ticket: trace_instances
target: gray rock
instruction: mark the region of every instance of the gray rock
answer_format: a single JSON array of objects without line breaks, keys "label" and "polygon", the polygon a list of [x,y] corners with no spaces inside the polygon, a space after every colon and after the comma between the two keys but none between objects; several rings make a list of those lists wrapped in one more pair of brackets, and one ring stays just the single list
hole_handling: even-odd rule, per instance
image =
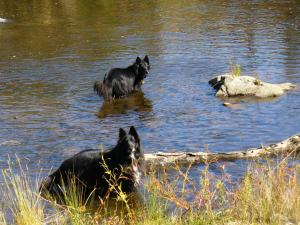
[{"label": "gray rock", "polygon": [[220,75],[210,80],[209,83],[211,85],[217,90],[216,96],[224,97],[245,96],[253,96],[259,98],[264,98],[281,96],[286,91],[296,87],[296,85],[290,83],[274,84],[267,83],[262,81],[257,78],[249,76],[235,76],[229,73]]}]

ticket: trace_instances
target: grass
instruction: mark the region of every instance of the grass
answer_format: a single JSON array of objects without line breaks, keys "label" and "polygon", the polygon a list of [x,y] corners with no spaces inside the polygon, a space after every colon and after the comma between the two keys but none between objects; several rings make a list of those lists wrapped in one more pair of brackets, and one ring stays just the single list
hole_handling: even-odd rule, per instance
[{"label": "grass", "polygon": [[241,65],[233,63],[231,63],[230,66],[230,73],[234,76],[241,76],[242,70],[242,69]]},{"label": "grass", "polygon": [[[236,76],[237,77],[241,76],[242,72],[242,68],[241,65],[233,63],[230,63],[230,73],[232,76]],[[255,77],[254,84],[258,86],[261,86],[262,85],[262,81],[259,78],[258,74],[255,74],[254,77]]]},{"label": "grass", "polygon": [[[242,72],[242,68],[241,65],[233,63],[231,63],[230,66],[230,73],[232,76],[236,76],[237,77],[241,76]],[[255,77],[254,84],[258,86],[261,86],[262,85],[262,81],[259,78],[258,74],[255,74],[254,77]]]},{"label": "grass", "polygon": [[[3,170],[2,172],[5,184],[7,188],[6,190],[1,190],[2,193],[5,193],[5,201],[11,203],[11,212],[13,216],[16,223],[22,225],[28,224],[37,225],[43,224],[44,215],[43,210],[44,212],[44,206],[38,194],[33,191],[33,187],[30,185],[29,178],[26,173],[26,169],[23,169],[19,160],[18,159],[17,163],[20,169],[20,174],[15,174],[11,166],[7,170]],[[1,212],[2,218],[5,212]],[[1,219],[5,222],[5,217]],[[10,160],[9,162],[10,166],[11,164]]]},{"label": "grass", "polygon": [[[191,167],[182,168],[178,166],[167,170],[154,170],[149,173],[144,183],[144,203],[130,204],[130,197],[120,191],[114,184],[114,176],[111,181],[112,188],[117,188],[117,196],[113,201],[106,199],[97,202],[97,206],[92,209],[76,193],[81,192],[74,187],[65,195],[66,205],[59,205],[52,201],[47,203],[36,191],[36,186],[31,184],[26,172],[19,161],[19,168],[17,174],[11,167],[3,172],[5,183],[5,190],[0,191],[6,193],[8,203],[5,208],[0,209],[0,224],[7,224],[6,211],[10,211],[15,224],[25,225],[34,224],[136,224],[152,225],[157,224],[191,224],[195,225],[208,224],[300,224],[300,190],[299,181],[300,168],[299,164],[290,165],[286,159],[278,163],[271,161],[267,163],[260,163],[254,162],[248,169],[243,179],[238,182],[232,182],[223,165],[221,176],[216,176],[209,171],[209,165],[199,174],[197,179],[191,176]],[[51,211],[47,210],[45,204],[51,204]]]}]

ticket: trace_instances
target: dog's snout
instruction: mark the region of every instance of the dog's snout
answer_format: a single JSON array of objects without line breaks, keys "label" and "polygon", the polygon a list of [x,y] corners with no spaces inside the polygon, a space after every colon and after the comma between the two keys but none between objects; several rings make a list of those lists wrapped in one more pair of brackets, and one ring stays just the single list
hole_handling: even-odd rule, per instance
[{"label": "dog's snout", "polygon": [[133,154],[134,153],[136,152],[136,148],[134,146],[132,149]]}]

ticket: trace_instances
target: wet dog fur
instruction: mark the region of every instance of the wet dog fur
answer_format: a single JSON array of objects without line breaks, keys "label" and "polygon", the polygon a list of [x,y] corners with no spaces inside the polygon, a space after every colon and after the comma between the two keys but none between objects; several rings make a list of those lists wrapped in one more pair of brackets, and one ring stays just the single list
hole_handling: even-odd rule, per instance
[{"label": "wet dog fur", "polygon": [[145,78],[149,72],[150,68],[149,57],[146,55],[143,60],[139,57],[137,57],[134,63],[126,68],[114,68],[109,71],[104,77],[103,81],[96,81],[94,85],[94,90],[99,94],[97,95],[103,96],[105,100],[111,100],[115,98],[122,98],[127,96],[131,93],[136,91],[140,91]]}]

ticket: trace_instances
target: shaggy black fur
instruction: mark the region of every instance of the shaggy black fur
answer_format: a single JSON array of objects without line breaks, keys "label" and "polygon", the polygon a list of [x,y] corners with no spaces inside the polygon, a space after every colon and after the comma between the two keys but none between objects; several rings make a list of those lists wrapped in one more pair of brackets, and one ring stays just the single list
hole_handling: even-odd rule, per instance
[{"label": "shaggy black fur", "polygon": [[140,91],[144,80],[149,72],[150,68],[149,57],[146,55],[143,60],[138,56],[134,64],[126,68],[114,68],[109,71],[105,76],[102,82],[97,80],[94,85],[94,89],[100,96],[104,96],[105,100],[110,100],[114,98],[120,98],[128,96],[131,93],[135,91]]},{"label": "shaggy black fur", "polygon": [[[87,199],[89,196],[98,197],[104,197],[109,196],[109,188],[110,186],[107,180],[113,181],[108,172],[114,173],[115,177],[119,180],[114,184],[122,186],[122,191],[128,193],[134,191],[140,175],[137,167],[140,166],[140,162],[143,158],[143,154],[140,147],[140,139],[134,127],[132,126],[127,134],[121,127],[119,131],[119,139],[117,145],[111,150],[104,153],[99,150],[95,150],[91,149],[82,151],[70,158],[64,161],[58,169],[45,180],[44,180],[40,186],[41,195],[47,198],[49,195],[60,201],[64,201],[64,196],[63,192],[69,188],[71,180],[69,179],[72,178],[76,183],[76,190],[80,190],[83,199]],[[108,171],[104,166],[104,161],[108,168]]]}]

